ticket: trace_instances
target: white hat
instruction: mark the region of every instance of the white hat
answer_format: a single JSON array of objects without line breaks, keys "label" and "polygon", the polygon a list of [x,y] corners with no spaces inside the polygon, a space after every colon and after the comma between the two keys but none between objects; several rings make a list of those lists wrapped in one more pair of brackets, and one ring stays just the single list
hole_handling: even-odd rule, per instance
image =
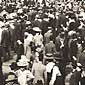
[{"label": "white hat", "polygon": [[52,29],[52,27],[48,27],[48,29]]},{"label": "white hat", "polygon": [[6,14],[7,14],[9,13],[5,11],[7,10],[3,10],[1,13],[2,16]]},{"label": "white hat", "polygon": [[20,59],[18,63],[17,61],[17,66],[28,66],[30,64],[28,63],[29,61],[26,57],[25,55],[21,55],[21,59]]},{"label": "white hat", "polygon": [[38,14],[34,17],[39,18],[40,16]]},{"label": "white hat", "polygon": [[9,22],[6,22],[5,25],[9,25]]},{"label": "white hat", "polygon": [[32,23],[30,21],[26,21],[27,26],[28,25]]},{"label": "white hat", "polygon": [[17,40],[17,42],[19,45],[23,43],[19,40]]},{"label": "white hat", "polygon": [[39,55],[39,53],[37,52],[35,52],[35,56],[38,57]]},{"label": "white hat", "polygon": [[56,16],[60,15],[58,14],[60,13],[56,12]]},{"label": "white hat", "polygon": [[55,18],[53,14],[50,14],[47,16],[54,19]]},{"label": "white hat", "polygon": [[23,6],[23,9],[27,9],[28,7],[27,6]]},{"label": "white hat", "polygon": [[77,66],[82,66],[81,63],[77,63]]},{"label": "white hat", "polygon": [[19,9],[17,13],[23,13],[23,10],[21,9]]},{"label": "white hat", "polygon": [[37,52],[41,52],[42,49],[38,47],[36,50]]},{"label": "white hat", "polygon": [[29,62],[29,58],[28,60],[25,55],[21,55],[21,59],[18,61]]},{"label": "white hat", "polygon": [[79,72],[82,70],[78,67],[76,67],[76,70]]},{"label": "white hat", "polygon": [[9,75],[7,79],[5,80],[8,81],[15,80],[15,75]]},{"label": "white hat", "polygon": [[34,27],[33,30],[39,32],[42,30],[38,27]]},{"label": "white hat", "polygon": [[73,36],[71,35],[76,34],[76,31],[72,31],[74,30],[68,32],[68,34],[69,36]]},{"label": "white hat", "polygon": [[23,34],[28,36],[29,34],[30,33],[26,32]]},{"label": "white hat", "polygon": [[17,66],[19,66],[23,67],[24,66],[28,66],[28,63],[24,62],[17,62]]},{"label": "white hat", "polygon": [[11,30],[12,29],[14,29],[15,28],[13,24],[14,23],[10,23]]},{"label": "white hat", "polygon": [[76,62],[77,60],[77,59],[74,55],[73,58]]}]

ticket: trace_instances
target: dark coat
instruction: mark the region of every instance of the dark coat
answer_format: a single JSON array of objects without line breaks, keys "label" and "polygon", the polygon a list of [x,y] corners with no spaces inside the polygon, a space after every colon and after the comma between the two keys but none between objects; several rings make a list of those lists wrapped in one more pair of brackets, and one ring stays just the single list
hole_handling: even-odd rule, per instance
[{"label": "dark coat", "polygon": [[61,42],[60,41],[60,37],[59,36],[57,37],[56,38],[55,42],[56,48],[57,49],[55,50],[60,51]]},{"label": "dark coat", "polygon": [[73,55],[74,56],[76,57],[78,50],[77,44],[76,41],[72,40],[70,44],[69,53],[70,51],[70,55],[71,59]]},{"label": "dark coat", "polygon": [[23,22],[15,22],[14,26],[15,24],[15,41],[20,40],[23,42],[24,35],[25,23]]},{"label": "dark coat", "polygon": [[11,42],[10,38],[10,34],[9,30],[3,30],[2,32],[2,36],[1,45],[4,47],[8,47],[10,44],[10,40]]},{"label": "dark coat", "polygon": [[85,71],[85,53],[84,52],[80,53],[80,55],[78,57],[78,63],[79,61],[82,65],[82,66],[84,69]]},{"label": "dark coat", "polygon": [[59,25],[59,27],[62,23],[65,28],[66,26],[66,16],[64,14],[60,14],[58,19]]},{"label": "dark coat", "polygon": [[43,20],[41,24],[42,35],[43,33],[43,36],[45,32],[46,33],[48,29],[48,26],[49,22],[48,22],[44,20]]},{"label": "dark coat", "polygon": [[17,42],[16,54],[17,52],[17,62],[21,57],[21,55],[24,55],[24,49],[23,44],[20,44],[20,46]]},{"label": "dark coat", "polygon": [[41,22],[38,20],[34,20],[32,24],[33,24],[33,27],[39,27],[40,29],[41,25]]},{"label": "dark coat", "polygon": [[70,81],[70,85],[79,85],[80,78],[81,76],[80,72],[76,71],[72,74]]}]

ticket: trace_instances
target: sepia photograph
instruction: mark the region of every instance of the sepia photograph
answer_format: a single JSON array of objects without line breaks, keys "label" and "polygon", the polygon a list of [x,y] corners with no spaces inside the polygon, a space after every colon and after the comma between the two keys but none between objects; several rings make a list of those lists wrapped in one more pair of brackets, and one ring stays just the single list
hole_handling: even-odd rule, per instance
[{"label": "sepia photograph", "polygon": [[0,85],[85,85],[85,0],[0,0]]}]

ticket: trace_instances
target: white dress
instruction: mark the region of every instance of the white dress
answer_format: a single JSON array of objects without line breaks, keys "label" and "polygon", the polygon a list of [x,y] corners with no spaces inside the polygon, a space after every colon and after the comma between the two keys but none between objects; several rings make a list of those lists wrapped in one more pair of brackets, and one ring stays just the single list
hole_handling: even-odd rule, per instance
[{"label": "white dress", "polygon": [[34,77],[30,71],[29,70],[25,70],[23,71],[19,69],[17,72],[18,78],[18,83],[21,85],[27,85],[27,81],[28,81],[34,78]]},{"label": "white dress", "polygon": [[24,53],[26,56],[26,58],[30,60],[30,59],[32,55],[30,44],[31,40],[32,42],[33,36],[32,34],[28,34],[28,36],[25,40],[24,38]]}]

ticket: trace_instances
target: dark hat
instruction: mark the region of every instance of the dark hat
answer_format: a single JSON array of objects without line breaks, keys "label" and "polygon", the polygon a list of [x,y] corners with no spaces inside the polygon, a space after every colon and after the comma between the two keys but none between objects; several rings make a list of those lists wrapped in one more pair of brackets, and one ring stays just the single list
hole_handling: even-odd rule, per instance
[{"label": "dark hat", "polygon": [[54,57],[54,59],[59,61],[63,59],[64,58],[58,57]]},{"label": "dark hat", "polygon": [[78,16],[78,18],[83,18],[83,16]]}]

